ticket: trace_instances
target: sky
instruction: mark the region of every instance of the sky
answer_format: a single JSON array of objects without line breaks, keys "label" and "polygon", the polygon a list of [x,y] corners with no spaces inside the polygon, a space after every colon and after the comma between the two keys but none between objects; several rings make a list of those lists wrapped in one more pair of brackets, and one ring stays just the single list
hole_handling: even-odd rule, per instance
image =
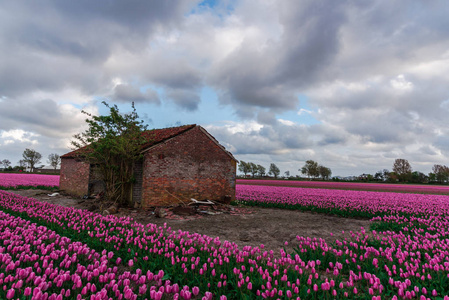
[{"label": "sky", "polygon": [[86,129],[84,110],[95,115],[108,113],[101,101],[118,105],[122,112],[129,112],[133,101],[140,116],[150,128],[161,128],[187,124],[200,124],[239,160],[250,161],[268,167],[272,163],[295,176],[309,158],[330,168],[333,176],[349,176],[391,169],[396,158],[407,159],[414,170],[430,173],[434,164],[449,165],[449,6],[446,1],[390,0],[334,1],[234,0],[212,1],[174,0],[92,1],[88,0],[68,1],[51,0],[33,1],[5,0],[0,7],[0,160],[8,159],[16,166],[26,147],[42,153],[42,164],[46,164],[49,153],[63,154],[71,151],[72,136]]}]

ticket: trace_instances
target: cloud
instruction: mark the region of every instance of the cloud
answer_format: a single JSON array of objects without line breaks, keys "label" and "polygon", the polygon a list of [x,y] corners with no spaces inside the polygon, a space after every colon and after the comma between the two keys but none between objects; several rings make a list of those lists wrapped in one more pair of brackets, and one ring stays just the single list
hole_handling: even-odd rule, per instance
[{"label": "cloud", "polygon": [[153,103],[160,104],[160,100],[157,92],[150,88],[145,89],[147,90],[142,91],[137,87],[126,84],[117,84],[114,89],[114,93],[109,97],[113,100],[117,102],[133,102],[140,103],[138,102],[147,103]]},{"label": "cloud", "polygon": [[124,51],[128,53],[139,54],[148,49],[148,42],[155,33],[161,33],[177,26],[185,13],[193,7],[194,1],[181,1],[171,0],[161,3],[153,1],[136,1],[124,4],[119,2],[103,3],[96,3],[89,1],[81,1],[70,3],[49,0],[27,5],[12,1],[6,1],[0,10],[0,29],[3,41],[0,47],[0,54],[9,59],[1,61],[0,89],[4,96],[12,97],[34,90],[59,90],[69,85],[90,94],[99,94],[112,78],[104,71],[104,64],[118,51]]},{"label": "cloud", "polygon": [[310,138],[310,127],[290,123],[284,120],[280,121],[276,120],[273,124],[262,124],[257,122],[235,123],[231,122],[224,126],[206,126],[206,129],[216,136],[218,140],[223,141],[228,145],[236,155],[243,154],[263,154],[272,155],[277,153],[300,149],[305,149],[313,144]]},{"label": "cloud", "polygon": [[32,132],[26,132],[22,130],[18,129],[14,129],[16,130],[3,131],[1,132],[0,137],[0,138],[5,139],[5,144],[10,144],[15,142],[16,141],[23,142],[27,142],[32,144],[36,144],[38,135]]},{"label": "cloud", "polygon": [[[174,107],[173,118],[155,126],[182,121],[185,115],[193,116],[211,101],[202,97],[203,88],[214,90],[222,107],[231,108],[235,116],[234,120],[218,120],[208,126],[239,157],[256,157],[261,161],[280,160],[286,168],[290,162],[311,158],[342,172],[357,168],[375,169],[381,164],[390,165],[394,158],[407,156],[422,167],[446,161],[449,153],[446,135],[449,87],[449,7],[442,2],[403,1],[335,2],[303,1],[299,2],[242,0],[220,3],[212,7],[195,1],[168,0],[100,3],[84,0],[73,2],[46,0],[25,4],[7,0],[0,8],[0,55],[7,58],[0,61],[0,132],[24,132],[21,141],[10,136],[1,139],[2,148],[12,155],[35,139],[39,148],[43,143],[62,151],[73,133],[80,132],[86,117],[79,113],[82,108],[95,112],[100,99],[107,98],[116,103],[134,101],[142,107]],[[304,125],[309,115],[314,119],[313,125]],[[202,123],[200,115],[194,123]],[[307,106],[301,107],[303,98]]]},{"label": "cloud", "polygon": [[[255,28],[251,34],[247,33],[243,36],[241,44],[231,53],[214,67],[213,79],[212,83],[221,91],[220,100],[235,107],[238,114],[244,117],[252,117],[259,107],[277,112],[296,109],[298,102],[297,93],[303,88],[314,83],[327,69],[328,64],[332,62],[333,58],[339,51],[339,37],[338,32],[344,21],[345,17],[338,3],[331,8],[312,1],[305,1],[300,5],[284,3],[274,8],[269,4],[262,5],[263,15],[270,11],[270,18],[264,19],[269,25],[260,25],[261,19],[255,19],[250,17],[240,19],[244,26]],[[245,15],[253,16],[248,11],[251,7],[243,5],[235,10]],[[268,27],[273,28],[281,27],[281,30],[271,29],[268,34],[263,34],[263,28]]]},{"label": "cloud", "polygon": [[[0,110],[2,113],[2,121],[0,129],[5,131],[16,130],[20,130],[54,138],[64,138],[71,134],[75,130],[83,127],[85,117],[79,109],[69,104],[59,104],[55,101],[50,99],[38,99],[31,101],[28,99],[17,98],[19,99],[10,99],[0,102]],[[89,110],[95,113],[97,109],[91,106]]]},{"label": "cloud", "polygon": [[167,93],[167,98],[171,100],[180,107],[184,108],[188,111],[193,111],[197,109],[199,104],[201,100],[198,94],[198,92],[179,89],[169,89]]},{"label": "cloud", "polygon": [[391,80],[390,81],[391,86],[397,90],[404,92],[411,91],[413,88],[413,83],[408,81],[405,79],[403,74],[400,74],[395,78]]}]

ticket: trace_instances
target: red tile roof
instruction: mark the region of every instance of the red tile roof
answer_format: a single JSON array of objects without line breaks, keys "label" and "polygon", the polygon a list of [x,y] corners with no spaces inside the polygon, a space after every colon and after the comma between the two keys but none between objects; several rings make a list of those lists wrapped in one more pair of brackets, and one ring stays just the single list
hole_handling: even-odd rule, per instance
[{"label": "red tile roof", "polygon": [[[147,142],[143,144],[141,149],[143,150],[150,147],[165,141],[171,138],[181,134],[197,126],[194,124],[190,124],[192,125],[187,125],[176,127],[149,130],[142,132],[142,134]],[[61,156],[61,158],[74,158],[78,156],[85,151],[87,146],[75,150]]]},{"label": "red tile roof", "polygon": [[196,127],[196,123],[191,125],[186,125],[178,127],[174,127],[161,129],[155,129],[146,131],[142,133],[148,142],[142,145],[142,150],[143,150],[150,147],[165,141],[171,138],[181,134],[195,127]]}]

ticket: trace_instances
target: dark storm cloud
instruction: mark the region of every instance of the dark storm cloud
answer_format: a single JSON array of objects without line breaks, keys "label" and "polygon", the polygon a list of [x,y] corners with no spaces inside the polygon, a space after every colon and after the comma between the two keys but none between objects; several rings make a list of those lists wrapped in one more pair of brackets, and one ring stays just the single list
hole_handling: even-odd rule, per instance
[{"label": "dark storm cloud", "polygon": [[257,115],[257,119],[258,123],[263,124],[269,125],[273,125],[277,122],[276,117],[277,116],[273,113],[268,111],[260,111]]},{"label": "dark storm cloud", "polygon": [[250,115],[247,111],[249,107],[255,108],[259,107],[272,109],[276,111],[291,110],[296,108],[298,103],[297,92],[308,84],[314,84],[317,79],[321,79],[325,71],[339,50],[339,37],[338,32],[345,19],[344,14],[338,3],[334,2],[330,6],[314,1],[308,1],[299,3],[282,2],[277,12],[283,31],[278,41],[269,41],[262,52],[258,48],[262,46],[248,42],[243,42],[241,47],[219,64],[214,79],[215,84],[222,90],[221,97],[221,102],[233,104],[238,110],[243,110],[242,116]]},{"label": "dark storm cloud", "polygon": [[[9,59],[3,59],[0,64],[0,94],[7,96],[23,94],[36,89],[45,90],[61,89],[69,85],[90,94],[99,93],[110,79],[104,76],[103,65],[118,48],[137,53],[145,50],[154,31],[167,30],[178,23],[183,14],[191,8],[193,1],[134,1],[130,2],[112,1],[44,1],[25,3],[5,1],[0,9],[0,36],[1,40],[0,55]],[[118,74],[108,74],[114,77]]]},{"label": "dark storm cloud", "polygon": [[169,89],[167,93],[167,98],[172,101],[180,107],[185,109],[189,111],[193,111],[197,109],[199,104],[201,100],[197,92],[193,91],[184,90],[178,89]]},{"label": "dark storm cloud", "polygon": [[340,40],[339,31],[345,20],[345,14],[342,6],[342,2],[332,2],[332,4],[316,1],[305,1],[302,6],[295,3],[284,2],[281,6],[280,22],[283,26],[284,30],[281,44],[277,54],[280,58],[275,78],[278,83],[288,83],[290,87],[300,88],[305,85],[322,78],[327,65],[331,63],[340,49]]},{"label": "dark storm cloud", "polygon": [[168,59],[160,58],[156,63],[152,62],[146,67],[148,68],[145,72],[148,79],[162,86],[187,90],[194,89],[202,85],[202,79],[198,71],[190,63],[185,60]]},{"label": "dark storm cloud", "polygon": [[345,6],[347,21],[342,27],[340,32],[343,51],[340,51],[331,68],[333,74],[338,74],[338,78],[357,81],[364,78],[382,75],[390,76],[396,75],[411,66],[441,58],[441,56],[447,49],[449,34],[449,20],[445,17],[449,12],[449,8],[444,2],[438,1],[360,1]]},{"label": "dark storm cloud", "polygon": [[151,89],[147,89],[142,91],[137,87],[126,84],[118,84],[114,89],[114,94],[110,98],[115,101],[120,102],[153,103],[159,104],[160,100],[157,92]]}]

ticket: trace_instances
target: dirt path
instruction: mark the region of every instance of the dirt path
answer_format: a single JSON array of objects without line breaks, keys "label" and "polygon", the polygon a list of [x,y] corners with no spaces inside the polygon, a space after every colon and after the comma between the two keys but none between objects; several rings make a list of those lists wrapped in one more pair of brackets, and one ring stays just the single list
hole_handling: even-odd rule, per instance
[{"label": "dirt path", "polygon": [[[266,249],[271,249],[278,253],[279,249],[283,247],[285,242],[289,243],[288,249],[295,245],[296,236],[301,236],[314,238],[324,238],[328,243],[348,236],[350,231],[359,231],[361,227],[368,229],[370,224],[369,220],[342,218],[333,216],[295,211],[254,207],[246,208],[239,208],[230,207],[213,215],[202,213],[186,216],[178,216],[173,214],[168,210],[168,216],[161,218],[157,217],[153,210],[137,210],[123,209],[119,210],[119,215],[129,215],[142,224],[153,223],[160,225],[166,224],[173,229],[199,233],[214,237],[218,236],[222,241],[226,240],[237,243],[240,247],[247,245],[256,246],[264,244]],[[62,206],[86,209],[92,206],[91,200],[85,201],[60,195],[53,197],[48,196],[49,192],[40,190],[19,190],[11,192]],[[342,231],[347,232],[342,235]]]}]

